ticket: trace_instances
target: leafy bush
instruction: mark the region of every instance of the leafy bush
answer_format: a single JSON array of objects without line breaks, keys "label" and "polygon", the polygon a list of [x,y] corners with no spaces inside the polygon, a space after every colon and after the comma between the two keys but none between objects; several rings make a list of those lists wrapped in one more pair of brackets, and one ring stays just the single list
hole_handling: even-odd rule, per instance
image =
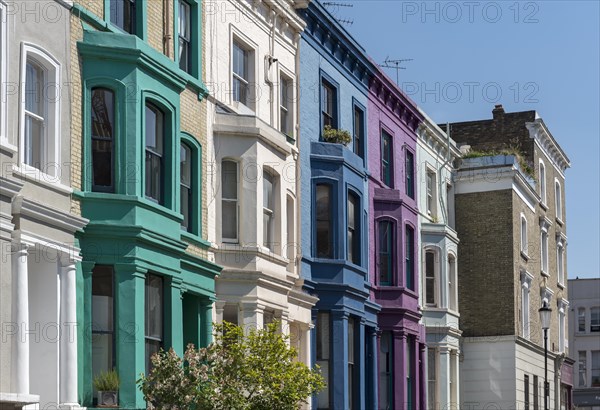
[{"label": "leafy bush", "polygon": [[340,129],[334,129],[327,125],[323,129],[323,138],[325,142],[333,143],[337,143],[347,145],[352,141],[352,137],[350,133],[346,130]]},{"label": "leafy bush", "polygon": [[296,361],[297,352],[287,344],[288,336],[284,336],[279,333],[277,323],[273,323],[260,330],[252,330],[245,336],[241,327],[228,323],[215,325],[214,342],[206,348],[196,350],[193,345],[189,344],[182,359],[171,349],[167,352],[161,351],[152,357],[153,369],[149,376],[142,375],[138,383],[149,406],[164,409],[181,410],[185,409],[208,410],[296,410],[301,403],[306,403],[311,394],[318,392],[325,386],[318,367],[310,370],[305,364]]},{"label": "leafy bush", "polygon": [[120,383],[118,373],[114,369],[109,371],[104,371],[97,375],[93,380],[94,387],[99,391],[118,391]]}]

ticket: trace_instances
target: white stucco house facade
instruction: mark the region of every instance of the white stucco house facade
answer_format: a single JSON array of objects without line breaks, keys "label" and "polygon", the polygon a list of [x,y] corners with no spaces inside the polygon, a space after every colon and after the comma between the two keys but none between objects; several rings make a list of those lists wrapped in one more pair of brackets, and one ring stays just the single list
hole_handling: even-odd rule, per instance
[{"label": "white stucco house facade", "polygon": [[461,332],[459,328],[458,276],[457,271],[458,256],[457,247],[459,240],[454,227],[454,206],[453,163],[461,155],[455,143],[425,113],[421,112],[425,119],[418,129],[417,152],[418,173],[419,177],[418,201],[420,234],[419,239],[419,260],[421,269],[420,304],[423,314],[422,322],[426,326],[427,344],[427,397],[429,409],[446,409],[459,404],[459,365]]},{"label": "white stucco house facade", "polygon": [[297,138],[298,132],[297,77],[299,37],[304,25],[293,9],[301,5],[296,1],[251,2],[241,1],[216,1],[207,6],[205,17],[205,58],[206,82],[211,94],[207,101],[208,144],[206,151],[209,159],[207,180],[208,204],[208,237],[215,262],[225,268],[216,281],[215,319],[218,323],[224,320],[246,327],[260,327],[276,319],[282,322],[282,332],[290,333],[290,341],[299,351],[299,359],[310,366],[310,343],[311,309],[317,299],[302,291],[302,281],[299,275],[299,204],[297,180],[299,176]]},{"label": "white stucco house facade", "polygon": [[72,152],[70,119],[69,55],[70,21],[69,2],[45,0],[28,5],[0,0],[0,36],[2,97],[0,101],[0,247],[0,321],[2,328],[0,342],[0,409],[29,408],[78,408],[77,348],[78,342],[76,277],[80,258],[74,235],[87,222],[72,210],[70,165]]}]

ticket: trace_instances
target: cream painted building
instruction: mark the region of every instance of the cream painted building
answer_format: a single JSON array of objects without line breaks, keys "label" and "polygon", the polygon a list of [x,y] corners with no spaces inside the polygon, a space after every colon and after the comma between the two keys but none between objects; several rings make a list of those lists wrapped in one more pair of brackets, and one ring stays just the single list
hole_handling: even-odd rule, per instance
[{"label": "cream painted building", "polygon": [[299,176],[297,138],[298,132],[297,77],[299,37],[304,25],[293,9],[302,5],[297,1],[279,0],[266,2],[236,1],[215,1],[205,4],[205,62],[206,82],[210,92],[208,103],[208,140],[207,153],[209,164],[207,176],[208,239],[211,243],[216,263],[225,267],[216,282],[216,321],[226,320],[246,327],[261,326],[275,319],[282,320],[282,332],[289,332],[291,342],[299,351],[299,359],[310,365],[310,337],[311,309],[317,299],[302,291],[302,281],[299,275],[299,204],[297,180]]},{"label": "cream painted building", "polygon": [[71,97],[69,69],[70,1],[11,2],[0,0],[0,36],[2,97],[0,101],[0,246],[1,252],[0,275],[0,319],[2,327],[0,345],[0,409],[29,408],[78,408],[78,377],[77,356],[80,330],[77,325],[76,298],[76,278],[80,256],[74,236],[86,223],[71,207]]}]

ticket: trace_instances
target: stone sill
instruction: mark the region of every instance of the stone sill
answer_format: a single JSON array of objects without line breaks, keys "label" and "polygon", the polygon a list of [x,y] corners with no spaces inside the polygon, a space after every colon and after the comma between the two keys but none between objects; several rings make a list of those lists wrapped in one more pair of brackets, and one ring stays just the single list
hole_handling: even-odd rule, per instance
[{"label": "stone sill", "polygon": [[38,404],[40,399],[38,395],[27,394],[11,393],[0,393],[0,404],[14,404],[15,407],[24,406],[30,404]]}]

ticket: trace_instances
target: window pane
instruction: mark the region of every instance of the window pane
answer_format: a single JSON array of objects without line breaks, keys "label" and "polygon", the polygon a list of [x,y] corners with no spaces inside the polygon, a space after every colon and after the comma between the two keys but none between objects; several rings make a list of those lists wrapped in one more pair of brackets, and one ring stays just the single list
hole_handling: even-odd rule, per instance
[{"label": "window pane", "polygon": [[393,165],[391,155],[391,136],[386,132],[382,130],[381,140],[382,152],[382,165],[381,163],[382,171],[382,182],[386,185],[390,187],[392,186]]},{"label": "window pane", "polygon": [[43,132],[43,122],[25,113],[25,163],[38,169],[42,169],[42,146],[43,140],[42,136]]},{"label": "window pane", "polygon": [[110,0],[110,22],[125,31],[132,34],[135,33],[135,0]]},{"label": "window pane", "polygon": [[42,117],[44,116],[43,109],[43,100],[44,78],[42,69],[36,64],[27,60],[26,67],[25,101],[25,109],[30,112],[38,116]]},{"label": "window pane", "polygon": [[145,336],[162,341],[163,333],[163,281],[161,277],[156,275],[148,274],[146,279],[145,290]]},{"label": "window pane", "polygon": [[323,184],[318,184],[316,187],[316,202],[317,236],[316,240],[317,252],[317,257],[327,258],[331,258],[333,254],[331,224],[331,186]]},{"label": "window pane", "polygon": [[106,266],[96,265],[93,270],[92,275],[92,371],[92,375],[96,375],[103,371],[111,370],[114,365],[113,345],[114,347],[114,301],[113,297],[114,293],[113,286],[114,280],[112,267]]},{"label": "window pane", "polygon": [[328,312],[318,312],[317,319],[317,345],[316,360],[321,369],[321,372],[327,386],[317,394],[317,404],[318,408],[329,408],[329,388],[330,380],[329,376],[330,340],[330,316]]},{"label": "window pane", "polygon": [[222,237],[230,239],[237,239],[237,201],[223,201],[222,206]]},{"label": "window pane", "polygon": [[578,386],[581,387],[586,387],[587,385],[587,352],[585,351],[579,351],[578,354],[578,365],[579,381]]},{"label": "window pane", "polygon": [[600,332],[600,307],[592,307],[591,310],[591,318],[590,331],[593,332]]},{"label": "window pane", "polygon": [[191,65],[190,56],[190,44],[191,40],[190,21],[191,17],[189,4],[183,1],[179,1],[179,22],[178,26],[179,46],[179,65],[181,69],[187,72],[190,72]]},{"label": "window pane", "polygon": [[379,378],[379,409],[387,409],[391,408],[391,401],[393,385],[392,382],[392,353],[393,353],[391,332],[385,331],[381,334],[379,354],[379,364],[378,368]]},{"label": "window pane", "polygon": [[263,206],[268,209],[272,210],[274,209],[273,204],[273,178],[270,173],[264,172],[263,175]]},{"label": "window pane", "polygon": [[363,156],[362,141],[363,136],[364,118],[364,112],[357,107],[354,107],[354,138],[353,149],[355,153],[361,157]]},{"label": "window pane", "polygon": [[243,79],[248,81],[248,52],[241,47],[237,42],[234,42],[233,47],[233,72]]},{"label": "window pane", "polygon": [[435,254],[432,252],[426,252],[425,264],[426,276],[426,304],[435,304]]},{"label": "window pane", "polygon": [[406,225],[405,244],[405,264],[406,286],[409,289],[414,290],[414,266],[413,262],[414,258],[413,251],[414,247],[413,243],[414,239],[414,230],[410,227]]},{"label": "window pane", "polygon": [[592,351],[592,381],[592,387],[600,387],[600,351]]},{"label": "window pane", "polygon": [[347,259],[356,264],[360,264],[360,217],[361,213],[359,207],[359,199],[355,194],[348,192],[347,221],[348,226],[347,231],[347,246],[348,252]]},{"label": "window pane", "polygon": [[379,237],[378,250],[379,264],[379,279],[380,285],[392,285],[392,268],[393,270],[392,258],[393,224],[388,221],[381,221],[379,224]]},{"label": "window pane", "polygon": [[436,391],[437,387],[436,378],[436,351],[432,348],[428,348],[428,361],[427,365],[428,369],[428,409],[433,409],[437,408],[436,397]]},{"label": "window pane", "polygon": [[114,129],[114,93],[109,90],[101,88],[96,88],[92,90],[91,104],[91,127],[92,149],[93,190],[109,191],[113,192],[113,151]]},{"label": "window pane", "polygon": [[162,202],[163,184],[163,160],[164,116],[160,110],[151,104],[147,104],[145,110],[145,132],[146,150],[145,173],[145,192],[146,196],[158,202]]},{"label": "window pane", "polygon": [[405,166],[406,182],[406,194],[410,197],[414,199],[414,157],[412,153],[406,150],[406,162]]},{"label": "window pane", "polygon": [[237,163],[232,161],[222,161],[222,197],[229,199],[237,199],[238,185],[238,174]]},{"label": "window pane", "polygon": [[579,308],[578,311],[578,331],[583,332],[585,332],[586,319],[586,315],[585,308]]}]

